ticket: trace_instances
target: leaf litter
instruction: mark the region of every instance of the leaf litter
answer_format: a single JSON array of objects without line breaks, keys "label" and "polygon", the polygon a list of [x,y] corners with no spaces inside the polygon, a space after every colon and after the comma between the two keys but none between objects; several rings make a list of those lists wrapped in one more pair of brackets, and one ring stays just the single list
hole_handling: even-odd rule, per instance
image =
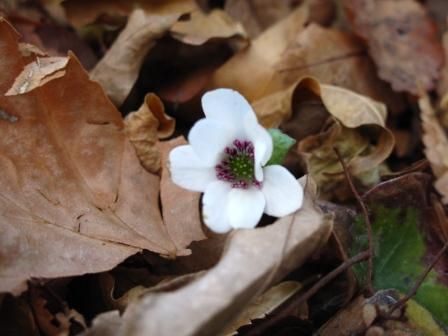
[{"label": "leaf litter", "polygon": [[[29,335],[206,335],[225,334],[252,335],[319,334],[406,335],[446,335],[447,249],[448,232],[446,163],[448,124],[446,81],[446,7],[435,1],[400,0],[392,2],[376,1],[314,0],[274,2],[255,0],[249,2],[173,0],[165,1],[60,1],[38,0],[24,2],[8,1],[0,4],[0,66],[2,70],[0,105],[0,184],[0,334]],[[180,188],[171,180],[168,156],[170,150],[185,143],[192,125],[203,116],[199,101],[206,91],[224,87],[235,89],[249,100],[262,126],[279,129],[288,136],[277,142],[275,162],[281,161],[306,188],[305,205],[295,213],[276,220],[265,215],[257,229],[233,231],[225,235],[215,234],[202,225],[202,194]],[[373,246],[368,243],[365,224],[371,222]],[[368,266],[371,262],[373,276],[369,285]]]}]

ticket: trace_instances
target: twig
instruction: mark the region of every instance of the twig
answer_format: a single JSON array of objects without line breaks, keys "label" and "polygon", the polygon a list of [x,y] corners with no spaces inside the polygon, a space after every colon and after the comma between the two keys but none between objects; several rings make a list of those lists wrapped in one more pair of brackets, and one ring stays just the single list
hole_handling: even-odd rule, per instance
[{"label": "twig", "polygon": [[409,292],[402,298],[395,303],[390,309],[386,316],[388,319],[392,315],[395,310],[399,310],[403,308],[407,301],[413,297],[417,292],[420,287],[427,276],[447,250],[448,248],[448,241],[446,241],[444,245],[437,254],[434,258],[432,262],[428,265],[424,273],[420,277]]},{"label": "twig", "polygon": [[262,321],[251,329],[244,335],[249,336],[261,335],[261,332],[274,325],[284,318],[290,316],[302,304],[313,296],[335,278],[342,273],[355,264],[369,258],[369,251],[364,251],[345,261],[340,265],[329,273],[324,276],[309,289],[304,293],[299,292],[291,296],[288,300],[272,313],[272,316]]},{"label": "twig", "polygon": [[362,210],[367,231],[368,239],[368,247],[369,257],[367,261],[368,263],[366,288],[368,296],[372,296],[374,293],[372,282],[373,274],[373,259],[374,255],[373,246],[373,240],[372,227],[369,216],[367,208],[365,204],[354,185],[349,172],[345,163],[338,149],[334,146],[334,150],[343,168],[344,173],[351,190],[358,202]]}]

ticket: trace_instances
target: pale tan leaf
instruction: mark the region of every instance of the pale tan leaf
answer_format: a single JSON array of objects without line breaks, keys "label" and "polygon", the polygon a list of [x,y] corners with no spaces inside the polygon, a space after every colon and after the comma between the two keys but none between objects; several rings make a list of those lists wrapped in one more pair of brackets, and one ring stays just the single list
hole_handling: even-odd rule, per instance
[{"label": "pale tan leaf", "polygon": [[193,11],[190,15],[189,19],[176,22],[170,29],[171,36],[187,44],[196,45],[201,45],[212,39],[227,39],[235,37],[242,41],[247,41],[247,35],[243,27],[239,22],[235,21],[230,17],[224,11],[216,9],[206,14],[199,10]]},{"label": "pale tan leaf", "polygon": [[5,96],[9,96],[23,94],[43,85],[54,79],[62,77],[65,75],[65,67],[67,66],[69,59],[68,57],[37,57],[35,61],[26,65],[22,72],[17,76],[13,84],[5,94]]},{"label": "pale tan leaf", "polygon": [[[160,336],[215,335],[224,330],[225,326],[240,313],[249,302],[289,272],[304,262],[310,254],[327,241],[332,225],[332,219],[321,212],[314,204],[314,197],[309,188],[306,188],[306,197],[303,207],[295,213],[280,219],[270,226],[256,229],[234,231],[230,234],[227,246],[219,263],[202,277],[175,291],[162,293],[150,293],[128,307],[121,320],[121,325],[116,331],[116,335],[156,335]],[[176,317],[167,321],[166,316]]]},{"label": "pale tan leaf", "polygon": [[285,281],[269,289],[261,295],[253,300],[250,304],[231,324],[227,326],[223,334],[227,336],[236,335],[239,328],[245,325],[251,324],[251,321],[255,319],[259,319],[263,318],[274,310],[287,300],[287,299],[300,290],[303,286],[299,283],[294,281]]},{"label": "pale tan leaf", "polygon": [[164,15],[175,12],[187,13],[198,8],[193,0],[165,0],[161,1],[135,0],[64,0],[59,2],[61,2],[68,20],[74,27],[79,28],[95,22],[100,17],[104,15],[109,16],[129,16],[135,8],[140,8],[149,14],[150,13]]},{"label": "pale tan leaf", "polygon": [[437,191],[443,196],[442,201],[444,204],[448,204],[448,138],[437,118],[428,96],[424,94],[419,100],[419,104],[421,112],[421,116],[423,132],[422,140],[425,146],[425,154],[437,179],[434,185]]},{"label": "pale tan leaf", "polygon": [[287,16],[293,8],[296,2],[292,0],[277,1],[265,0],[248,1],[232,0],[225,1],[225,10],[234,18],[242,23],[252,38],[257,36],[267,28],[279,20]]},{"label": "pale tan leaf", "polygon": [[144,102],[138,110],[127,115],[124,121],[126,134],[136,150],[137,155],[142,165],[150,172],[157,173],[160,169],[160,154],[156,145],[158,138],[170,136],[174,132],[175,124],[175,120],[165,114],[163,103],[155,94],[150,93],[145,96]]},{"label": "pale tan leaf", "polygon": [[[127,257],[143,249],[171,256],[185,252],[177,250],[162,221],[158,203],[159,189],[159,176],[148,173],[140,165],[131,144],[125,137],[121,115],[107,98],[99,85],[89,80],[88,76],[74,56],[70,56],[64,76],[48,82],[37,89],[21,95],[11,96],[0,95],[0,133],[0,165],[1,169],[0,214],[0,291],[21,291],[26,280],[32,277],[53,278],[108,270]],[[0,24],[0,92],[6,92],[26,64],[18,46],[16,33],[4,20]]]},{"label": "pale tan leaf", "polygon": [[[307,6],[301,6],[293,11],[290,15],[273,26],[255,39],[249,47],[238,53],[216,71],[208,86],[213,87],[230,87],[238,91],[250,101],[256,100],[266,94],[266,87],[271,80],[274,74],[273,68],[278,61],[289,46],[295,39],[297,35],[305,26],[309,14]],[[246,76],[241,74],[251,74]]]},{"label": "pale tan leaf", "polygon": [[178,10],[175,6],[172,11],[165,12],[162,3],[159,11],[151,12],[147,12],[142,9],[135,9],[130,15],[126,26],[117,38],[114,43],[104,56],[90,73],[91,79],[99,82],[113,102],[117,105],[121,105],[128,95],[138,76],[142,64],[147,53],[155,44],[158,38],[164,35],[168,30],[178,19],[184,12]]},{"label": "pale tan leaf", "polygon": [[[383,102],[394,111],[400,111],[404,106],[402,97],[397,95],[383,82],[377,78],[376,70],[372,62],[365,54],[364,48],[353,35],[334,29],[324,28],[314,23],[304,26],[310,15],[308,6],[306,2],[289,16],[268,29],[256,39],[250,47],[238,53],[216,71],[209,85],[213,87],[230,87],[236,89],[252,102],[279,91],[285,90],[301,78],[308,76],[314,77],[323,83],[340,86]],[[242,76],[243,73],[250,73],[250,76]]]},{"label": "pale tan leaf", "polygon": [[[312,78],[303,78],[285,90],[276,92],[253,103],[253,107],[261,122],[268,127],[284,127],[284,130],[298,141],[298,150],[304,157],[307,164],[309,173],[315,178],[323,193],[342,190],[334,185],[344,182],[344,178],[339,161],[334,152],[333,147],[338,147],[342,152],[352,174],[361,179],[367,186],[375,183],[379,178],[379,167],[391,153],[394,147],[394,138],[392,132],[385,127],[386,109],[384,105],[369,98],[346,89],[330,85],[325,85]],[[360,131],[360,127],[372,129],[368,136]],[[326,124],[325,132],[321,131]]]}]

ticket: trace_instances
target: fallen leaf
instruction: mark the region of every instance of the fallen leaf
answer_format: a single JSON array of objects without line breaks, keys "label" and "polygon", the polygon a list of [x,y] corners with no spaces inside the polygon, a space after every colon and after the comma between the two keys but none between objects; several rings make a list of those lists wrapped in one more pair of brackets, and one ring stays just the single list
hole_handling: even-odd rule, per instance
[{"label": "fallen leaf", "polygon": [[229,13],[234,18],[243,24],[252,39],[257,36],[267,28],[279,20],[287,16],[293,8],[296,2],[292,0],[282,1],[259,0],[253,1],[249,1],[229,0],[225,2],[225,11]]},{"label": "fallen leaf", "polygon": [[27,64],[19,76],[15,80],[12,86],[5,94],[5,96],[17,95],[18,94],[23,94],[43,85],[54,79],[62,77],[65,75],[65,67],[67,66],[69,59],[68,57],[37,57],[35,62]]},{"label": "fallen leaf", "polygon": [[[53,80],[35,90],[16,96],[0,96],[0,127],[2,135],[0,142],[0,165],[2,169],[0,199],[0,291],[11,291],[18,292],[24,289],[25,281],[31,277],[50,278],[103,271],[110,269],[130,255],[144,249],[172,256],[185,253],[176,249],[163,224],[158,204],[159,178],[146,172],[140,165],[131,144],[125,138],[121,116],[104,94],[100,86],[90,80],[74,56],[70,56],[64,76]],[[6,92],[26,65],[18,47],[17,34],[7,22],[0,21],[0,68],[2,75],[0,82],[0,92]]]},{"label": "fallen leaf", "polygon": [[433,89],[439,76],[439,71],[443,63],[443,52],[438,37],[436,28],[422,4],[414,0],[385,1],[379,0],[360,0],[356,1],[344,0],[343,3],[353,27],[354,32],[366,40],[369,47],[369,53],[377,66],[379,77],[391,83],[393,89],[397,91],[405,91],[415,94],[419,94],[422,88],[427,91]]},{"label": "fallen leaf", "polygon": [[[326,84],[331,84],[343,87],[383,102],[395,112],[402,111],[404,103],[401,97],[392,92],[388,85],[377,78],[375,67],[369,58],[365,54],[364,47],[359,44],[359,40],[352,35],[335,29],[325,28],[313,23],[304,26],[310,15],[308,6],[304,3],[288,17],[270,28],[252,42],[250,47],[238,53],[216,71],[209,85],[213,87],[231,87],[242,93],[249,101],[254,102],[276,92],[285,90],[295,83],[302,77],[311,76]],[[244,73],[250,73],[250,76],[240,76]]]},{"label": "fallen leaf", "polygon": [[[128,307],[122,317],[120,327],[115,330],[115,335],[131,335],[152,334],[161,336],[168,335],[215,335],[224,329],[227,324],[241,312],[246,304],[293,269],[304,262],[307,257],[327,240],[331,229],[331,218],[324,215],[314,204],[314,188],[310,180],[306,189],[306,197],[303,207],[295,213],[280,219],[272,225],[253,230],[237,230],[230,234],[227,246],[219,263],[200,278],[175,291],[162,293],[150,293]],[[168,323],[160,323],[167,316],[176,316]]]},{"label": "fallen leaf", "polygon": [[158,1],[136,0],[116,0],[112,1],[106,0],[65,0],[61,2],[68,20],[74,27],[79,28],[95,22],[100,17],[105,15],[114,16],[129,16],[135,8],[140,8],[149,13],[158,13],[162,15],[176,11],[186,13],[197,8],[197,5],[192,0],[170,0]]},{"label": "fallen leaf", "polygon": [[433,318],[429,312],[412,300],[407,302],[405,315],[400,319],[380,319],[376,320],[379,312],[386,312],[397,300],[401,296],[396,291],[390,290],[385,291],[379,291],[370,298],[367,299],[362,296],[357,297],[351,304],[342,309],[323,326],[319,331],[319,335],[326,336],[342,336],[359,334],[372,335],[417,335],[446,336],[446,334]]},{"label": "fallen leaf", "polygon": [[189,245],[193,241],[198,241],[208,238],[203,234],[200,208],[200,199],[201,193],[189,191],[178,186],[172,181],[168,165],[169,163],[169,154],[172,149],[178,146],[188,144],[183,137],[179,137],[172,140],[159,143],[158,148],[160,151],[162,159],[162,167],[160,191],[160,195],[163,219],[169,235],[173,238],[174,244],[181,249]]},{"label": "fallen leaf", "polygon": [[145,96],[144,102],[138,110],[127,115],[124,121],[125,129],[125,133],[134,147],[137,155],[141,163],[149,172],[156,173],[160,170],[161,166],[159,150],[156,145],[159,137],[168,137],[174,132],[175,124],[175,120],[165,114],[163,103],[155,94],[150,93]]},{"label": "fallen leaf", "polygon": [[274,310],[287,300],[287,299],[300,290],[301,290],[302,286],[300,283],[292,281],[285,281],[269,289],[264,293],[252,301],[249,305],[231,324],[227,326],[225,330],[222,334],[229,336],[238,334],[237,331],[242,326],[251,324],[251,321],[255,319],[259,319],[263,318]]},{"label": "fallen leaf", "polygon": [[444,204],[448,204],[448,157],[446,154],[448,151],[448,138],[445,132],[441,126],[436,116],[428,96],[424,95],[419,100],[419,105],[421,112],[421,116],[423,132],[422,140],[425,147],[425,155],[430,163],[433,172],[437,179],[433,185],[442,196],[442,201]]},{"label": "fallen leaf", "polygon": [[[373,203],[371,207],[374,218],[372,225],[375,257],[373,259],[374,270],[373,285],[376,290],[393,288],[406,295],[426,268],[424,258],[427,248],[423,236],[417,224],[423,214],[416,208],[407,208],[404,203],[400,208],[389,208]],[[419,288],[414,299],[431,312],[435,318],[444,323],[448,323],[448,288],[438,280],[439,276],[436,271],[432,270]],[[364,224],[358,221],[354,233],[355,239],[351,250],[354,254],[365,249],[367,241]],[[354,266],[354,270],[359,279],[364,279],[366,268],[365,262]],[[421,204],[420,209],[425,205]]]},{"label": "fallen leaf", "polygon": [[[303,155],[308,167],[308,171],[318,184],[322,193],[328,196],[336,192],[341,193],[341,189],[334,186],[345,183],[345,178],[339,161],[332,147],[338,147],[347,163],[351,173],[366,185],[372,185],[379,180],[380,164],[385,161],[392,152],[394,145],[393,134],[385,127],[386,109],[384,105],[369,98],[340,87],[322,84],[311,78],[303,78],[286,90],[277,92],[252,104],[261,123],[270,127],[281,127],[285,133],[297,140],[299,153]],[[361,131],[367,128],[372,131],[368,132]]]},{"label": "fallen leaf", "polygon": [[172,37],[184,43],[194,45],[201,45],[212,39],[224,39],[237,38],[241,42],[247,42],[247,35],[242,25],[228,16],[226,12],[217,9],[206,14],[199,10],[191,12],[188,20],[182,20],[175,23],[170,29],[170,33]]},{"label": "fallen leaf", "polygon": [[[265,89],[274,74],[273,68],[295,38],[298,33],[303,29],[307,21],[308,15],[308,6],[301,6],[296,9],[287,17],[276,24],[252,41],[251,45],[234,56],[215,72],[209,84],[210,87],[230,87],[238,91],[250,101],[256,100],[267,93]],[[241,74],[251,74],[247,76]]]},{"label": "fallen leaf", "polygon": [[137,78],[145,57],[148,52],[155,44],[158,38],[164,35],[169,29],[179,18],[184,12],[175,7],[171,8],[168,3],[168,7],[173,10],[166,12],[162,3],[159,11],[153,12],[147,12],[142,9],[135,9],[130,15],[126,26],[117,38],[114,43],[104,56],[90,73],[91,79],[97,81],[101,84],[111,100],[118,106],[122,104],[131,90]]}]

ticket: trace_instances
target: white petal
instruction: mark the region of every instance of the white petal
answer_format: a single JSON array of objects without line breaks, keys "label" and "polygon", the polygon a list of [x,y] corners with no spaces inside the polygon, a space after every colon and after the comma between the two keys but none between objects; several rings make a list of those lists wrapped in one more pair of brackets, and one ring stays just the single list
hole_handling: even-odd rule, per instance
[{"label": "white petal", "polygon": [[245,115],[250,114],[254,115],[253,109],[245,98],[235,90],[222,88],[207,92],[207,93],[202,96],[202,106],[206,117],[217,121],[235,126],[241,125]]},{"label": "white petal", "polygon": [[269,215],[277,217],[281,217],[289,214],[295,211],[301,207],[303,200],[303,190],[301,186],[294,176],[285,168],[279,165],[271,165],[264,168],[264,179],[262,189],[262,191],[266,200],[266,206],[264,212]]},{"label": "white petal", "polygon": [[186,189],[203,192],[208,184],[209,184],[217,179],[214,167],[208,167],[204,165],[195,153],[191,145],[184,145],[174,148],[169,155],[169,166],[173,182]]},{"label": "white petal", "polygon": [[195,124],[190,131],[188,139],[198,157],[203,161],[205,165],[216,165],[224,151],[225,147],[231,144],[235,138],[233,129],[215,120],[202,119],[195,123]]},{"label": "white petal", "polygon": [[263,181],[263,173],[262,168],[269,160],[272,154],[273,148],[273,144],[272,139],[270,135],[267,130],[258,123],[256,117],[246,116],[244,122],[244,127],[247,138],[249,140],[253,143],[254,147],[254,156],[255,176],[258,181]]},{"label": "white petal", "polygon": [[230,184],[222,181],[215,181],[206,188],[202,201],[203,207],[203,215],[204,223],[213,231],[217,233],[224,233],[231,230],[227,209],[228,196],[231,190]]},{"label": "white petal", "polygon": [[256,188],[246,189],[237,189],[235,188],[230,191],[228,198],[227,212],[228,210],[230,225],[234,228],[254,228],[258,223],[262,216],[265,205],[265,200],[262,192]]}]

